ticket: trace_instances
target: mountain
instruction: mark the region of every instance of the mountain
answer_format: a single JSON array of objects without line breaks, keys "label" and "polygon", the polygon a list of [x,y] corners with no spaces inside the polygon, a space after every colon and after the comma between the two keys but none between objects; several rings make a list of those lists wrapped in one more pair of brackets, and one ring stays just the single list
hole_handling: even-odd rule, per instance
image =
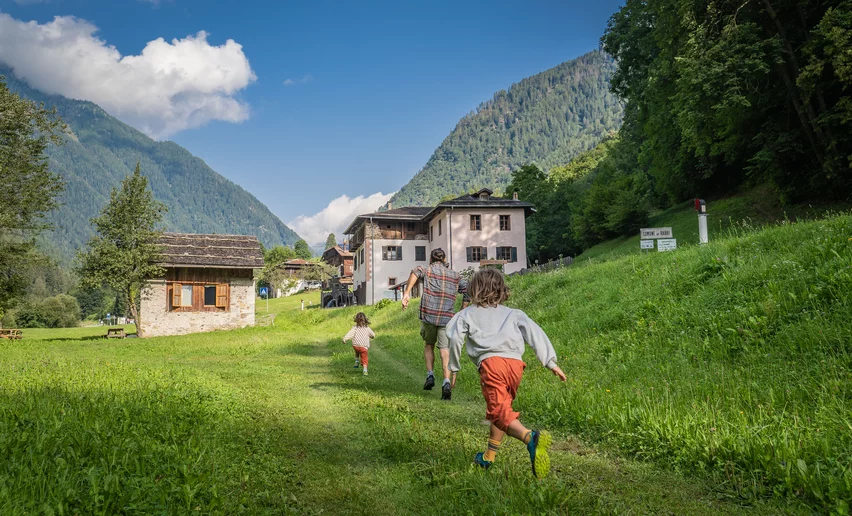
[{"label": "mountain", "polygon": [[509,183],[511,171],[527,163],[536,163],[545,170],[567,163],[575,156],[594,147],[608,134],[619,129],[623,111],[619,100],[610,92],[609,84],[616,67],[614,60],[602,51],[595,51],[523,80],[500,92],[463,118],[433,154],[426,164],[390,201],[396,206],[434,205],[447,195],[457,195],[484,187],[502,191]]},{"label": "mountain", "polygon": [[82,246],[93,233],[89,222],[108,202],[111,189],[120,185],[121,180],[132,172],[137,162],[148,179],[155,197],[169,208],[164,221],[167,230],[180,232],[255,235],[268,247],[278,244],[293,245],[299,237],[254,196],[210,168],[205,162],[177,144],[169,141],[158,142],[110,115],[94,103],[41,93],[14,77],[12,70],[0,66],[0,71],[10,89],[23,97],[55,107],[71,131],[65,145],[48,149],[51,170],[61,175],[67,186],[61,197],[62,206],[48,216],[56,228],[44,234],[44,245],[48,253],[64,264],[70,263],[76,249]]}]

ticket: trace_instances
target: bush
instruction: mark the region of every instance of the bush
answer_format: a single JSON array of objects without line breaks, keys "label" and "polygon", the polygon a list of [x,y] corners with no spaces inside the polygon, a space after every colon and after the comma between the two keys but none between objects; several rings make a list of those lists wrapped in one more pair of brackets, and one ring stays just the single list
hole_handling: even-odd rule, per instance
[{"label": "bush", "polygon": [[74,327],[79,324],[81,316],[80,306],[74,297],[64,294],[60,294],[53,297],[48,297],[41,301],[27,302],[14,312],[12,323],[17,326],[28,328],[51,328]]}]

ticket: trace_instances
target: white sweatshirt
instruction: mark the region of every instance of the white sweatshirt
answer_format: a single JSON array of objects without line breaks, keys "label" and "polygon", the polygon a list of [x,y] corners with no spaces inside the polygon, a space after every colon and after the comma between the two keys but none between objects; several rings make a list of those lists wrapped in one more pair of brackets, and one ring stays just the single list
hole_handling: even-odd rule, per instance
[{"label": "white sweatshirt", "polygon": [[467,337],[466,352],[478,367],[487,358],[495,356],[521,360],[527,343],[535,352],[537,357],[542,364],[551,369],[557,366],[555,349],[544,331],[521,310],[513,309],[500,305],[496,307],[484,307],[472,305],[455,314],[446,327],[446,331],[449,342],[449,369],[454,372],[459,371],[461,349]]},{"label": "white sweatshirt", "polygon": [[356,325],[351,328],[343,338],[344,343],[352,339],[352,346],[368,348],[370,347],[370,340],[375,338],[375,334],[372,329],[366,326],[358,326]]}]

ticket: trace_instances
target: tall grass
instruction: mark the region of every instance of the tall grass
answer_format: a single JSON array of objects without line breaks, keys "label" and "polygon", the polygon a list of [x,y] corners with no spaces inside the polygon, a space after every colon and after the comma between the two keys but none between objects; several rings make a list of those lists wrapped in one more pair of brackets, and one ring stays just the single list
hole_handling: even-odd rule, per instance
[{"label": "tall grass", "polygon": [[706,470],[745,497],[767,494],[804,497],[821,508],[847,514],[852,496],[852,234],[852,216],[847,214],[805,223],[785,224],[759,231],[741,227],[709,245],[665,253],[624,257],[603,263],[512,279],[512,304],[526,310],[554,338],[571,387],[556,393],[544,376],[533,376],[524,388],[521,407],[539,420],[606,441],[622,450],[685,470]]}]

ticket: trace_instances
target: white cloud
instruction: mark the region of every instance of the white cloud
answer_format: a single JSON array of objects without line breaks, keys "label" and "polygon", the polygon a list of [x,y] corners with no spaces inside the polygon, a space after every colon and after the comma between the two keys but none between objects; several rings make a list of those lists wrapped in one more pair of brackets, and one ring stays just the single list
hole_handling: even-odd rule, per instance
[{"label": "white cloud", "polygon": [[333,200],[322,211],[310,216],[301,215],[287,224],[310,244],[324,243],[329,233],[334,233],[340,242],[342,240],[343,232],[357,215],[373,212],[389,201],[395,192],[387,194],[379,192],[366,197],[360,196],[353,198],[343,195]]},{"label": "white cloud", "polygon": [[115,116],[156,138],[164,138],[182,130],[200,126],[212,120],[240,122],[249,117],[249,106],[235,96],[256,79],[241,45],[230,39],[220,46],[209,45],[205,31],[169,42],[161,38],[150,41],[139,55],[122,56],[115,47],[96,37],[97,27],[86,21],[72,17],[57,17],[45,24],[22,22],[0,12],[0,60],[13,68],[15,75],[42,91],[95,102]]},{"label": "white cloud", "polygon": [[298,84],[304,84],[313,81],[313,76],[309,73],[297,79],[288,78],[282,82],[286,86],[290,86]]}]

